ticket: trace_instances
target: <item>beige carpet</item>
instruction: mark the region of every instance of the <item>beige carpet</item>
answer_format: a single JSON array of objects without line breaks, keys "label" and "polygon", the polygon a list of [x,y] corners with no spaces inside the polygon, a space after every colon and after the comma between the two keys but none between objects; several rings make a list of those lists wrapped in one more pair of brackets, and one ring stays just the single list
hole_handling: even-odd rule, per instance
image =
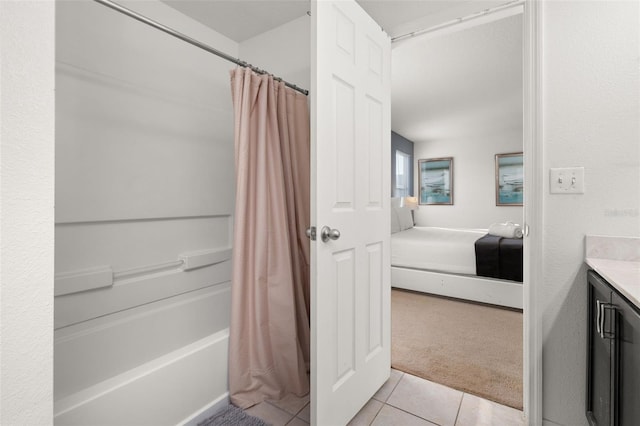
[{"label": "beige carpet", "polygon": [[522,339],[522,312],[432,296],[425,294],[393,289],[392,294],[392,367],[399,370],[478,396],[522,410],[522,360],[523,356]]}]

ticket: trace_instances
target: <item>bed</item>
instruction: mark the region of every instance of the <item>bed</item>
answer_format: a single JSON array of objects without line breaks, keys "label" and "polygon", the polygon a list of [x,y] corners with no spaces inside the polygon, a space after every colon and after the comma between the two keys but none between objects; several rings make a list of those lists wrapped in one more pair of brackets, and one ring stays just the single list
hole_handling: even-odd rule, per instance
[{"label": "bed", "polygon": [[[399,227],[393,223],[393,214],[400,216],[406,215],[402,208],[397,208],[392,212],[391,263],[391,282],[393,287],[520,309],[523,305],[522,283],[517,281],[477,275],[475,270],[482,270],[482,264],[477,266],[476,249],[476,242],[487,235],[487,229],[474,229],[423,227],[413,226],[413,220],[399,219]],[[512,251],[513,242],[509,241],[507,244]],[[520,239],[520,253],[522,253],[522,244]]]}]

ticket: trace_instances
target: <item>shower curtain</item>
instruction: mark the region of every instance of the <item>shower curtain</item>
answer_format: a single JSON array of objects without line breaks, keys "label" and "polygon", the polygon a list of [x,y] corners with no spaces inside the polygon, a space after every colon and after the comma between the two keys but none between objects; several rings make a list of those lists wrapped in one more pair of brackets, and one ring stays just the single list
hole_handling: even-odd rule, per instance
[{"label": "shower curtain", "polygon": [[304,234],[310,220],[309,179],[309,115],[306,96],[288,88],[268,75],[259,75],[244,67],[230,71],[235,120],[236,198],[234,225],[231,318],[229,348],[229,382],[231,402],[243,409],[267,399],[277,400],[289,393],[302,396],[309,392],[308,368],[310,355],[309,304],[309,241]]}]

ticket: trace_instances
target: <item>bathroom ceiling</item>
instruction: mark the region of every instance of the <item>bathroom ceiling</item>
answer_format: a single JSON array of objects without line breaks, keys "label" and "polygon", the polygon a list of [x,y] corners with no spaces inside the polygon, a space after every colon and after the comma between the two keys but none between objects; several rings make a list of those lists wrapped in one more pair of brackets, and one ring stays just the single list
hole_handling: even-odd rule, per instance
[{"label": "bathroom ceiling", "polygon": [[[163,0],[166,4],[237,42],[241,42],[306,14],[310,7],[309,0]],[[360,5],[393,37],[441,23],[507,2],[506,0],[357,0]]]},{"label": "bathroom ceiling", "polygon": [[241,42],[306,14],[309,9],[309,0],[162,0],[163,2],[184,14],[237,42]]}]

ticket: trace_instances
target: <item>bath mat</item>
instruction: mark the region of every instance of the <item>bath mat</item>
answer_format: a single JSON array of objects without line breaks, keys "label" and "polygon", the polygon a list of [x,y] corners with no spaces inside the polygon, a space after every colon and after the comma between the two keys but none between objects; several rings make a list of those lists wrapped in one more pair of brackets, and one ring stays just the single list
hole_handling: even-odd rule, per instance
[{"label": "bath mat", "polygon": [[246,414],[243,410],[233,405],[228,405],[219,412],[197,424],[197,426],[269,426],[262,419]]}]

